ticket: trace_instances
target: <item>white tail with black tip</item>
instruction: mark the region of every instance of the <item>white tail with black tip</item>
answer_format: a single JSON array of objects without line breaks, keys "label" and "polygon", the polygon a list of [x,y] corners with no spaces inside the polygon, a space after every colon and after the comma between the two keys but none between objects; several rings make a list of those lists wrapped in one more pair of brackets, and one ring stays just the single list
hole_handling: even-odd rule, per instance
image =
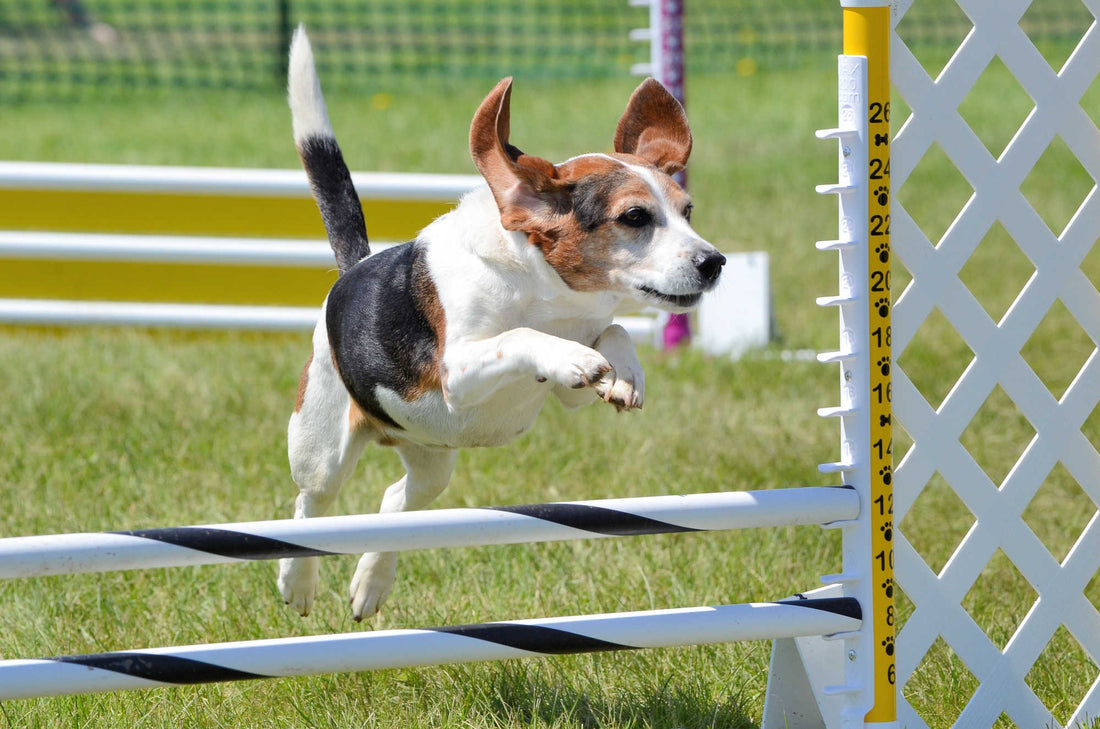
[{"label": "white tail with black tip", "polygon": [[369,245],[360,202],[327,115],[327,110],[314,64],[311,47],[303,26],[299,26],[295,32],[290,48],[288,70],[288,99],[291,110],[295,143],[324,223],[341,275],[369,254]]}]

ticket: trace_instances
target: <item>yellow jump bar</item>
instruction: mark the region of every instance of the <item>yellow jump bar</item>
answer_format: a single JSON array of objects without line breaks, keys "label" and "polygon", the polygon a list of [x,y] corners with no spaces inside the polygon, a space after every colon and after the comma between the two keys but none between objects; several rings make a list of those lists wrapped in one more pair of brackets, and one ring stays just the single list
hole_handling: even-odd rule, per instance
[{"label": "yellow jump bar", "polygon": [[[325,232],[303,172],[295,170],[251,170],[32,163],[0,163],[0,231],[20,231],[255,238],[258,249],[266,238],[325,240]],[[335,271],[306,266],[232,265],[50,259],[6,255],[0,246],[0,298],[288,305],[319,305],[335,278]],[[353,173],[372,241],[410,241],[430,221],[452,208],[460,195],[481,183],[481,177],[466,175],[425,175]]]}]

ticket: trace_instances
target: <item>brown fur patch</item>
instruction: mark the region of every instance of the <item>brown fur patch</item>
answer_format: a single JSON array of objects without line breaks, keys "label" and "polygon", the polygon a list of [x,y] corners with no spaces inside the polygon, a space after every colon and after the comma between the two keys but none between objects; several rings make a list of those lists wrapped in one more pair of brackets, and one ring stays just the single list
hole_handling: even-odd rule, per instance
[{"label": "brown fur patch", "polygon": [[413,271],[413,287],[416,300],[435,337],[434,357],[429,361],[421,363],[421,367],[416,384],[407,392],[401,394],[406,401],[412,401],[430,392],[442,390],[442,361],[446,335],[446,316],[434,282],[424,264],[415,267]]},{"label": "brown fur patch", "polygon": [[[568,183],[577,183],[580,179],[592,175],[612,173],[622,167],[619,163],[608,157],[615,157],[615,155],[584,155],[571,160],[558,166],[556,170],[558,179]],[[646,164],[640,157],[637,161]]]},{"label": "brown fur patch", "polygon": [[609,254],[614,246],[614,239],[605,229],[590,233],[580,229],[575,220],[571,220],[569,226],[563,226],[562,234],[555,239],[552,246],[544,250],[545,259],[569,287],[578,291],[594,291],[606,289],[610,283],[608,275],[610,268]]},{"label": "brown fur patch", "polygon": [[304,366],[301,374],[298,386],[294,411],[295,413],[300,412],[303,405],[306,390],[308,382],[308,372],[313,360],[312,353]]},{"label": "brown fur patch", "polygon": [[353,399],[349,407],[348,418],[349,429],[353,432],[359,432],[365,430],[372,432],[378,444],[386,446],[396,445],[396,439],[389,435],[385,425],[362,409]]}]

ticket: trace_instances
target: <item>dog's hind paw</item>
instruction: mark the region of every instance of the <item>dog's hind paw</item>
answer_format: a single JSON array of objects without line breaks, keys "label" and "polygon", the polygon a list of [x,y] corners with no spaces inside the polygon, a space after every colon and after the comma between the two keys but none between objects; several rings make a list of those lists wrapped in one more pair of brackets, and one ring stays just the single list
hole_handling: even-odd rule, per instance
[{"label": "dog's hind paw", "polygon": [[316,597],[319,571],[317,560],[314,556],[309,558],[288,558],[279,560],[279,574],[277,584],[280,592],[286,603],[304,617],[309,615]]},{"label": "dog's hind paw", "polygon": [[377,613],[388,597],[396,579],[396,555],[389,553],[366,553],[361,559],[350,585],[350,594],[353,619],[358,622]]}]

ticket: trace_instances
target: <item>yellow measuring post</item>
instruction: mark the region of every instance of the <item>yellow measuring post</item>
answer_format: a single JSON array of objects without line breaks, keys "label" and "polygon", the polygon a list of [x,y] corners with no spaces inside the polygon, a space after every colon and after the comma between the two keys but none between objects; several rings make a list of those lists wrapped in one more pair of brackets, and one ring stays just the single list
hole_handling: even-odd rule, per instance
[{"label": "yellow measuring post", "polygon": [[868,183],[868,294],[870,385],[870,490],[872,609],[873,647],[875,652],[874,703],[864,720],[869,724],[893,724],[896,720],[895,614],[893,564],[891,354],[890,235],[890,78],[889,69],[890,7],[879,0],[843,0],[843,52],[847,55],[863,56],[867,59]]}]

